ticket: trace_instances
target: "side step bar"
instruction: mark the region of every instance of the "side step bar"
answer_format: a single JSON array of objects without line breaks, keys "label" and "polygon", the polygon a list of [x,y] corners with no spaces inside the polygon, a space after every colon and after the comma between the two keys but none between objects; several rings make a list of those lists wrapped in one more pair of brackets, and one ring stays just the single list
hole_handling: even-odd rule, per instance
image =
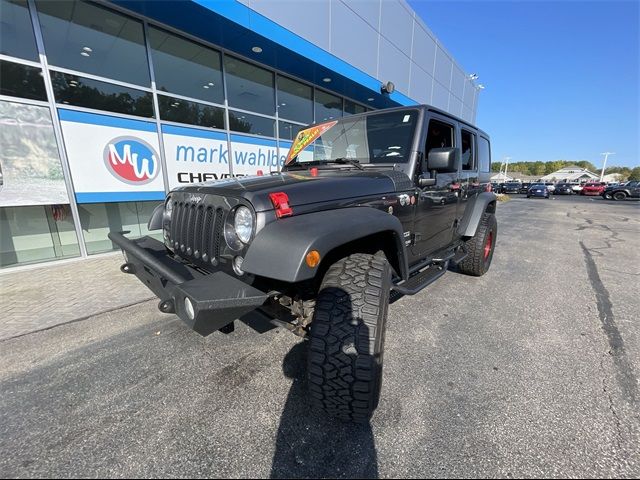
[{"label": "side step bar", "polygon": [[414,295],[439,278],[446,273],[448,265],[448,260],[444,264],[431,266],[411,277],[406,281],[400,284],[396,284],[392,286],[392,291],[396,292],[401,295]]}]

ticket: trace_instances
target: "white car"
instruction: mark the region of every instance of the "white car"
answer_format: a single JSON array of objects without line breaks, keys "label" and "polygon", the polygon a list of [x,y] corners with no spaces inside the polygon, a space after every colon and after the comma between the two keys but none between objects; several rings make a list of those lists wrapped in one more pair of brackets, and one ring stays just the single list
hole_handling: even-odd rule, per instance
[{"label": "white car", "polygon": [[550,183],[545,183],[546,186],[548,191],[552,193],[555,191],[555,185],[553,183],[549,182]]},{"label": "white car", "polygon": [[572,190],[576,193],[578,193],[582,191],[583,187],[583,185],[581,184],[576,184],[572,186]]}]

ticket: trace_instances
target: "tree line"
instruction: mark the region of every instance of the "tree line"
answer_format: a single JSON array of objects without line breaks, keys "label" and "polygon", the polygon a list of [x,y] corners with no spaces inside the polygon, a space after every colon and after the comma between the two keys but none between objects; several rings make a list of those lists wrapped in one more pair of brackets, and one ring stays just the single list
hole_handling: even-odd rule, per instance
[{"label": "tree line", "polygon": [[[568,166],[576,165],[597,174],[601,170],[589,161],[568,161],[559,160],[546,162],[539,161],[529,162],[510,162],[508,168],[507,174],[514,172],[518,172],[524,175],[535,176],[542,176],[547,175]],[[605,169],[605,174],[619,173],[624,180],[640,180],[640,167],[630,167],[610,166]],[[502,162],[492,162],[491,167],[492,172],[499,172],[502,165]]]}]

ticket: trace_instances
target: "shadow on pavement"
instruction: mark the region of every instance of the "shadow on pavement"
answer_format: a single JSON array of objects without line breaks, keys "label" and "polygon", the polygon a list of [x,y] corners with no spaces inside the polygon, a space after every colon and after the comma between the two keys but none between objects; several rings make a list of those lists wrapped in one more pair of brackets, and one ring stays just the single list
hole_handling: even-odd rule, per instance
[{"label": "shadow on pavement", "polygon": [[304,478],[311,477],[338,478],[342,477],[355,478],[378,478],[377,456],[371,424],[360,424],[342,423],[311,407],[308,395],[306,368],[308,342],[301,342],[293,347],[285,357],[283,363],[283,372],[288,378],[292,378],[293,382],[284,407],[277,434],[276,446],[271,471],[271,478]]}]

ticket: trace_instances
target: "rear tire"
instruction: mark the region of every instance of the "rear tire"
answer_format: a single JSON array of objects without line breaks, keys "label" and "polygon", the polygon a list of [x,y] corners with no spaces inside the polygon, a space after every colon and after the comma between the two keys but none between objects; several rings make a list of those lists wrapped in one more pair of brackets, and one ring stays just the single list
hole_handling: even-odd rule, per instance
[{"label": "rear tire", "polygon": [[482,276],[487,272],[491,264],[497,236],[497,222],[494,214],[484,213],[473,238],[466,242],[468,253],[467,257],[463,261],[458,264],[459,270],[463,273],[474,276]]},{"label": "rear tire", "polygon": [[613,195],[613,199],[618,201],[623,200],[625,200],[627,196],[626,193],[619,191],[620,192],[615,192]]},{"label": "rear tire", "polygon": [[308,358],[309,388],[313,405],[342,420],[365,424],[378,406],[381,388],[385,331],[391,281],[391,270],[388,262],[382,251],[374,255],[366,254],[353,254],[333,264],[325,275],[317,298],[313,320],[310,329],[310,352]]}]

